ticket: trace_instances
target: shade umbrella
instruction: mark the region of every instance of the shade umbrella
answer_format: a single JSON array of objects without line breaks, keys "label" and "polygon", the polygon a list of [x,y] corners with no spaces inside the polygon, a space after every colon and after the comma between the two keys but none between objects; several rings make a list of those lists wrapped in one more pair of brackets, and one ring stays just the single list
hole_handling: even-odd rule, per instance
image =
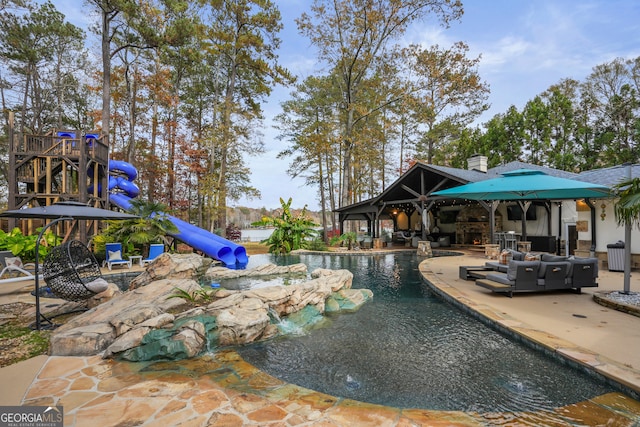
[{"label": "shade umbrella", "polygon": [[[41,317],[39,299],[39,245],[45,230],[58,222],[66,220],[120,220],[135,219],[140,217],[131,214],[92,207],[79,202],[67,201],[63,201],[47,206],[43,206],[11,210],[0,213],[0,217],[27,219],[52,219],[53,221],[43,227],[36,242],[35,255],[35,281],[36,315],[35,328],[39,330]],[[44,318],[50,323],[49,319]]]},{"label": "shade umbrella", "polygon": [[502,177],[484,180],[434,192],[432,196],[488,201],[497,200],[564,200],[590,198],[605,198],[612,197],[611,190],[606,186],[548,175],[542,171],[526,169],[519,169],[509,172],[504,172]]}]

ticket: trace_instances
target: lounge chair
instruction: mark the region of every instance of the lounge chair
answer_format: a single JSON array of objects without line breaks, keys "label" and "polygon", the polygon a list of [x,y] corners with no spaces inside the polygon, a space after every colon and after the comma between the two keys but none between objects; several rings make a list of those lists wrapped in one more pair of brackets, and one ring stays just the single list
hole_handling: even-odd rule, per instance
[{"label": "lounge chair", "polygon": [[106,251],[106,258],[104,263],[108,268],[111,272],[113,265],[120,266],[126,266],[130,269],[132,264],[130,260],[124,260],[122,254],[122,243],[108,243],[105,245]]},{"label": "lounge chair", "polygon": [[164,253],[164,244],[151,244],[150,246],[149,253],[148,257],[140,261],[141,266],[143,266],[154,261],[157,257],[163,253]]},{"label": "lounge chair", "polygon": [[23,264],[21,258],[13,255],[11,251],[0,251],[0,266],[2,269],[0,273],[0,280],[7,280],[11,279],[11,281],[28,279],[34,277],[35,265],[34,263]]}]

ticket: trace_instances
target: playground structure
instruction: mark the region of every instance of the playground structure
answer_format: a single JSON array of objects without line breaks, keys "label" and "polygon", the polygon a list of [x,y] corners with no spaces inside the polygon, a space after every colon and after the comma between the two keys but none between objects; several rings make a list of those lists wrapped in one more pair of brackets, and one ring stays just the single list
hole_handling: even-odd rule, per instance
[{"label": "playground structure", "polygon": [[[9,113],[9,177],[8,206],[9,210],[28,207],[47,206],[60,201],[69,201],[80,202],[92,207],[108,209],[108,194],[99,192],[98,188],[107,185],[108,153],[109,149],[98,133],[82,133],[76,130],[50,132],[44,135],[23,134],[15,132],[13,113]],[[75,238],[87,243],[88,236],[98,234],[100,230],[100,221],[76,220],[57,225],[56,234],[63,237],[65,241]],[[44,220],[19,220],[10,217],[7,228],[12,229],[20,224],[24,234],[35,234],[37,228],[44,225]],[[90,194],[89,190],[89,182],[99,183]]]},{"label": "playground structure", "polygon": [[[98,208],[107,209],[112,205],[128,211],[131,207],[130,200],[139,196],[139,187],[133,182],[138,174],[134,166],[126,162],[109,160],[109,149],[98,132],[82,132],[78,130],[58,130],[42,135],[14,133],[13,116],[10,112],[9,119],[9,173],[9,185],[8,204],[9,210],[40,206],[47,206],[60,201],[74,201]],[[179,230],[172,237],[185,243],[204,254],[220,261],[230,268],[242,268],[248,261],[245,248],[232,242],[171,215],[169,218]],[[89,236],[99,234],[101,220],[75,220],[58,223],[55,232],[66,241],[76,239],[86,243]],[[45,225],[45,220],[19,220],[11,217],[8,221],[9,230],[20,225],[24,234],[35,234],[37,228]]]}]

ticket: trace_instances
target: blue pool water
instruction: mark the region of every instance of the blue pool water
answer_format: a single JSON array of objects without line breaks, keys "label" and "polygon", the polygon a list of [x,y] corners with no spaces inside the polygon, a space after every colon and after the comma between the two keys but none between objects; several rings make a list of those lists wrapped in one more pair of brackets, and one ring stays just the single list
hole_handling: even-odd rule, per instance
[{"label": "blue pool water", "polygon": [[611,387],[509,339],[434,296],[420,277],[418,270],[419,258],[413,254],[390,254],[359,256],[311,255],[305,254],[275,257],[269,255],[251,256],[249,267],[267,262],[281,265],[302,262],[312,271],[316,268],[347,269],[354,273],[353,288],[371,288],[375,298],[355,313],[332,316],[328,324],[302,335],[276,339],[242,347],[237,349],[246,361],[282,380],[331,395],[395,407],[487,412],[494,411],[545,411],[613,391]]}]

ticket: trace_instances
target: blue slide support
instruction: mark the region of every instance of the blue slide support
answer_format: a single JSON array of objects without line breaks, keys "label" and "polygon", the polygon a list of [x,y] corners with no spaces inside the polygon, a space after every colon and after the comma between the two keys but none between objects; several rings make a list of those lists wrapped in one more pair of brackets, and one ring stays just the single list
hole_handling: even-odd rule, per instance
[{"label": "blue slide support", "polygon": [[[169,220],[178,228],[179,232],[171,235],[175,238],[187,244],[209,256],[223,262],[228,268],[244,267],[248,262],[248,257],[245,248],[224,238],[173,216],[169,215]],[[139,194],[139,188],[132,182],[137,176],[137,171],[134,166],[127,162],[110,160],[109,165],[109,171],[112,175],[109,180],[110,201],[122,209],[129,211],[131,207],[130,200]]]}]

